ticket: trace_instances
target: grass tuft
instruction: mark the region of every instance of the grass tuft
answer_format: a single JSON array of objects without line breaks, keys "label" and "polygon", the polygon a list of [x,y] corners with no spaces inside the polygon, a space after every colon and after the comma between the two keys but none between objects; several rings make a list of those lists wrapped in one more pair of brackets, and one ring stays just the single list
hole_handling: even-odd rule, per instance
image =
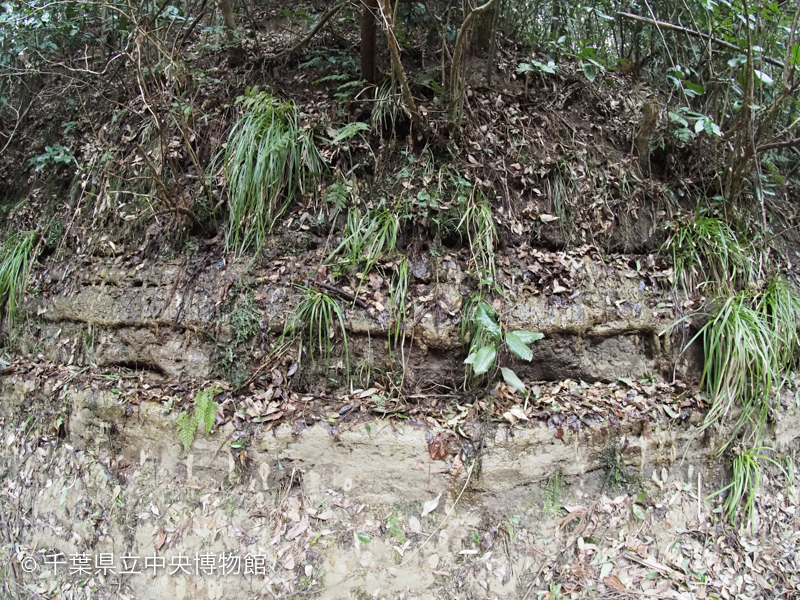
[{"label": "grass tuft", "polygon": [[327,367],[330,368],[330,355],[334,333],[338,327],[342,337],[345,359],[345,368],[348,379],[350,375],[349,346],[343,311],[339,303],[323,292],[300,286],[303,297],[295,310],[287,321],[282,338],[293,340],[299,335],[307,335],[309,357],[314,362],[315,353],[324,355]]},{"label": "grass tuft", "polygon": [[13,326],[13,322],[19,305],[24,294],[31,265],[34,259],[33,254],[37,238],[35,232],[13,234],[7,237],[0,250],[0,303],[4,303],[9,329]]},{"label": "grass tuft", "polygon": [[403,256],[398,261],[395,275],[390,281],[390,299],[392,310],[392,320],[389,334],[390,346],[395,345],[405,337],[405,323],[407,315],[407,300],[409,281],[409,269],[407,259]]},{"label": "grass tuft", "polygon": [[399,218],[396,213],[383,205],[378,208],[370,210],[362,217],[357,209],[351,209],[348,213],[347,222],[341,243],[331,254],[329,260],[339,257],[338,262],[352,269],[363,265],[363,273],[368,274],[377,261],[383,258],[389,258],[395,254],[400,230]]},{"label": "grass tuft", "polygon": [[729,484],[710,496],[726,494],[723,506],[725,517],[732,525],[740,506],[742,510],[742,515],[745,522],[752,522],[755,498],[761,479],[763,467],[767,464],[771,464],[788,476],[781,462],[766,454],[772,450],[763,446],[741,451],[732,461],[732,478]]},{"label": "grass tuft", "polygon": [[494,250],[496,231],[489,204],[480,193],[473,191],[464,208],[463,215],[457,229],[464,232],[472,255],[472,261],[480,278],[480,286],[496,287],[496,268]]},{"label": "grass tuft", "polygon": [[732,291],[746,286],[755,279],[756,266],[753,261],[753,249],[740,242],[732,228],[722,220],[708,216],[704,209],[700,209],[689,219],[680,219],[669,224],[670,234],[663,248],[671,254],[674,267],[674,283],[677,288],[679,284],[688,295],[706,285],[721,291]]},{"label": "grass tuft", "polygon": [[244,112],[231,131],[224,153],[224,170],[227,182],[230,219],[227,246],[239,253],[251,248],[258,252],[263,245],[276,220],[284,211],[297,192],[304,192],[307,179],[316,177],[322,169],[322,159],[314,143],[312,133],[300,129],[297,108],[292,102],[282,102],[265,92],[249,93],[237,99]]},{"label": "grass tuft", "polygon": [[784,384],[786,370],[793,365],[798,344],[797,317],[800,312],[800,298],[787,282],[774,279],[761,294],[746,290],[722,301],[716,313],[701,329],[692,341],[700,336],[704,340],[705,358],[702,382],[712,399],[712,405],[703,425],[704,429],[728,415],[734,405],[738,402],[742,409],[734,434],[739,432],[748,422],[753,425],[756,433],[760,432],[768,417],[773,397]]}]

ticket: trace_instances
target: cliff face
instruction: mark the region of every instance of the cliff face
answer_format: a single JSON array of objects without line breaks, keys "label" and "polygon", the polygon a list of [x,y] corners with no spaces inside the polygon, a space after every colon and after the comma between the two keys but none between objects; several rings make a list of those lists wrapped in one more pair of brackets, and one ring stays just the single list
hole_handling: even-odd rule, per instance
[{"label": "cliff face", "polygon": [[[315,286],[304,278],[313,271],[320,251],[312,247],[298,253],[256,263],[244,261],[230,264],[221,256],[212,254],[161,261],[118,258],[49,263],[35,275],[34,294],[25,305],[25,325],[20,331],[22,349],[56,362],[145,369],[171,377],[181,376],[199,380],[230,375],[224,371],[236,365],[240,378],[254,371],[264,361],[301,299],[300,284]],[[679,355],[687,333],[681,328],[663,333],[678,315],[666,274],[646,265],[642,257],[619,256],[606,261],[588,247],[561,253],[528,248],[498,255],[498,282],[504,293],[493,303],[506,331],[525,330],[542,332],[546,337],[532,345],[533,359],[529,362],[502,356],[526,380],[580,379],[588,382],[672,372],[675,361],[687,377],[697,377],[698,349]],[[457,255],[440,257],[419,255],[412,263],[403,328],[405,342],[391,345],[412,389],[425,387],[429,379],[456,389],[463,381],[462,309],[475,284],[467,274],[467,262]],[[393,324],[385,306],[390,291],[380,277],[372,277],[358,290],[359,306],[343,302],[350,369],[364,359],[372,369],[383,368],[390,357],[387,341]],[[333,389],[346,378],[341,331],[333,332]],[[313,362],[302,355],[297,382],[304,393],[313,387],[302,377]],[[341,302],[341,296],[331,286],[317,288]],[[274,248],[282,248],[282,238],[274,238]]]}]

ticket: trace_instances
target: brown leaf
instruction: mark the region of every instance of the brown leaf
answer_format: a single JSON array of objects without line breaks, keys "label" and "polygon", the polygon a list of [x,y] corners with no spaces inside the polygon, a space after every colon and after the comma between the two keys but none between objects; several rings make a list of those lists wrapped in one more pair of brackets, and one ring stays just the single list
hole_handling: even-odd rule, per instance
[{"label": "brown leaf", "polygon": [[371,287],[375,290],[379,290],[382,286],[384,281],[382,277],[375,271],[371,271],[368,276]]},{"label": "brown leaf", "polygon": [[431,439],[428,444],[428,450],[432,460],[443,460],[448,455],[449,449],[449,443],[446,437],[440,433]]},{"label": "brown leaf", "polygon": [[614,588],[619,591],[625,591],[626,589],[625,587],[616,575],[610,574],[603,579],[604,583]]},{"label": "brown leaf", "polygon": [[155,537],[154,543],[156,550],[160,550],[164,546],[165,540],[165,534],[163,529],[159,528]]}]

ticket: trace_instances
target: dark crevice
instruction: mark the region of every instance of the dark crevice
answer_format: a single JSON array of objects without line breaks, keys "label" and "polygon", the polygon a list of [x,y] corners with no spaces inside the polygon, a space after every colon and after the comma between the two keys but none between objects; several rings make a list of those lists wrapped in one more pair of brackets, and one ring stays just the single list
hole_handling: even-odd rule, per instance
[{"label": "dark crevice", "polygon": [[146,371],[162,375],[166,375],[166,372],[158,365],[154,363],[134,360],[135,361],[117,361],[106,364],[106,367],[115,367],[129,369],[135,371]]}]

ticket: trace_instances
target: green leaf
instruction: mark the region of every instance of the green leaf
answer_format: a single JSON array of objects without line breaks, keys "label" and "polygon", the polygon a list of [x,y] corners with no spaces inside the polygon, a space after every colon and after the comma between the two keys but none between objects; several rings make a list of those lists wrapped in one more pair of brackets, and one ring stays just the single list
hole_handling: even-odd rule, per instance
[{"label": "green leaf", "polygon": [[583,71],[588,80],[593,83],[596,78],[597,72],[595,66],[589,63],[585,63],[583,66]]},{"label": "green leaf", "polygon": [[773,79],[767,74],[757,69],[754,69],[754,73],[757,78],[763,83],[768,86],[773,84]]},{"label": "green leaf", "polygon": [[525,344],[517,333],[518,332],[508,332],[506,335],[506,343],[510,351],[516,356],[524,360],[529,361],[532,359],[532,350]]},{"label": "green leaf", "polygon": [[508,368],[502,367],[501,369],[503,377],[506,383],[512,388],[520,392],[525,392],[526,390],[524,383],[522,382],[514,372],[514,371]]},{"label": "green leaf", "polygon": [[646,520],[646,515],[642,508],[637,504],[633,504],[632,506],[632,510],[633,516],[640,520]]},{"label": "green leaf", "polygon": [[684,81],[685,90],[692,92],[693,97],[700,95],[704,93],[704,88],[702,85],[698,84],[688,81]]},{"label": "green leaf", "polygon": [[662,406],[664,410],[670,418],[674,419],[678,418],[679,414],[670,407],[668,405],[664,404]]},{"label": "green leaf", "polygon": [[668,114],[670,120],[683,126],[684,127],[688,127],[688,121],[685,119],[678,113],[674,111],[669,111]]},{"label": "green leaf", "polygon": [[492,340],[498,340],[501,334],[501,329],[498,323],[494,319],[494,312],[492,308],[484,303],[480,302],[476,308],[475,319],[484,329],[488,333]]},{"label": "green leaf", "polygon": [[687,142],[693,139],[694,135],[688,127],[683,128],[679,129],[674,132],[674,136],[678,139],[683,142]]},{"label": "green leaf", "polygon": [[368,535],[359,533],[358,535],[357,533],[357,538],[363,543],[367,544],[371,542],[371,538]]},{"label": "green leaf", "polygon": [[538,332],[520,331],[515,331],[516,335],[520,338],[523,343],[528,344],[542,339],[545,337],[543,333]]},{"label": "green leaf", "polygon": [[496,355],[496,349],[491,346],[484,346],[478,350],[473,364],[473,368],[475,375],[481,375],[487,372],[494,362]]},{"label": "green leaf", "polygon": [[695,122],[695,128],[694,126],[695,133],[699,133],[704,130],[704,119],[700,119]]},{"label": "green leaf", "polygon": [[477,352],[473,352],[465,359],[463,364],[474,364],[477,354]]},{"label": "green leaf", "polygon": [[531,63],[521,63],[518,67],[517,74],[523,74],[537,70],[545,73],[552,74],[557,72],[558,68],[552,60],[551,60],[546,64],[532,59]]}]

